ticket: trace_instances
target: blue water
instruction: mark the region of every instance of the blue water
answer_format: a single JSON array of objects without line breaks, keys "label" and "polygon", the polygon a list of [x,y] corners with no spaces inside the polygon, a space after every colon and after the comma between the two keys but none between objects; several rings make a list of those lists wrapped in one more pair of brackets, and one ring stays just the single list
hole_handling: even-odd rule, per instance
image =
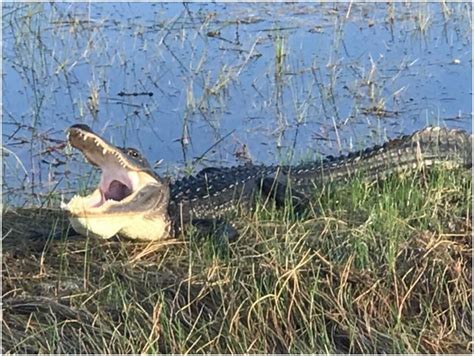
[{"label": "blue water", "polygon": [[[51,191],[69,194],[78,188],[78,177],[91,171],[78,155],[64,146],[64,130],[73,123],[85,123],[115,143],[140,148],[156,167],[159,172],[178,176],[185,166],[195,167],[237,164],[235,153],[245,144],[255,162],[299,161],[317,155],[336,154],[380,142],[403,133],[408,133],[430,124],[462,128],[471,132],[471,82],[472,78],[470,4],[449,4],[443,13],[443,4],[310,4],[206,4],[98,3],[44,4],[3,4],[3,162],[4,202],[42,203]],[[97,113],[89,103],[95,94],[97,99]],[[385,110],[378,115],[369,109],[379,106]]]}]

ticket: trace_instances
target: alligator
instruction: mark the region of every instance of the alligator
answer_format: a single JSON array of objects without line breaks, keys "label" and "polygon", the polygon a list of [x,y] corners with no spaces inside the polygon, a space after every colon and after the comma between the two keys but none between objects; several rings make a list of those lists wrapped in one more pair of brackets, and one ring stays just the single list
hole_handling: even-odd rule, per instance
[{"label": "alligator", "polygon": [[429,168],[436,165],[448,168],[463,167],[472,168],[472,136],[463,130],[434,127],[429,127],[369,148],[337,157],[328,156],[321,160],[295,165],[258,165],[250,163],[231,167],[208,167],[193,175],[172,182],[159,176],[140,152],[133,148],[118,147],[93,132],[87,125],[75,124],[67,130],[68,144],[82,152],[87,161],[101,170],[101,178],[97,188],[91,194],[84,196],[75,195],[68,204],[63,203],[62,207],[66,212],[75,231],[81,234],[107,239],[115,235],[137,240],[157,240],[179,236],[191,229],[199,235],[215,234],[232,241],[238,237],[238,230],[226,218],[230,212],[252,209],[257,199],[270,199],[278,207],[290,204],[297,213],[306,211],[310,202],[311,193],[329,182],[346,181],[357,174],[369,180],[380,180],[391,174]]}]

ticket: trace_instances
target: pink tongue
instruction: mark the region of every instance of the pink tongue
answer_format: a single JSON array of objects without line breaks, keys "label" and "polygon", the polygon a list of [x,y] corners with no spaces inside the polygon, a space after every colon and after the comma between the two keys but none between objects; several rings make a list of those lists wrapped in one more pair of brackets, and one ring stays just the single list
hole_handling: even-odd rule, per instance
[{"label": "pink tongue", "polygon": [[132,191],[124,184],[116,180],[115,180],[110,183],[110,185],[108,189],[104,194],[104,196],[106,200],[111,199],[116,201],[120,201],[132,193]]}]

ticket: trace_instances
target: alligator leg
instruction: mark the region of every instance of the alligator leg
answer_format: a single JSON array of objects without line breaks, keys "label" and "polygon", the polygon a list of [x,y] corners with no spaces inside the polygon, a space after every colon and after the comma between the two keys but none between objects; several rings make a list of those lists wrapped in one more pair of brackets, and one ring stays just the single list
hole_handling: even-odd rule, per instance
[{"label": "alligator leg", "polygon": [[280,176],[277,177],[266,177],[262,179],[262,194],[266,197],[273,199],[275,201],[277,208],[281,208],[285,206],[288,202],[288,198],[290,198],[293,210],[298,216],[309,209],[309,200],[307,196],[303,193],[291,188],[284,179]]},{"label": "alligator leg", "polygon": [[206,237],[211,236],[215,237],[219,241],[226,241],[231,242],[235,241],[238,237],[238,231],[228,222],[223,219],[193,219],[191,224],[197,237]]}]

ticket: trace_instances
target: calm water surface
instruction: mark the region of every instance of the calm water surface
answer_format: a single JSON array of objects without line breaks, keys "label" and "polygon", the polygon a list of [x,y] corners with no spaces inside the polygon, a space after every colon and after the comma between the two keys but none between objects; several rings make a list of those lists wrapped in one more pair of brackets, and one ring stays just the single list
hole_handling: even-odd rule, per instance
[{"label": "calm water surface", "polygon": [[31,4],[3,4],[3,178],[5,203],[28,204],[56,203],[61,196],[91,185],[98,177],[78,154],[64,145],[64,130],[73,123],[85,123],[118,145],[136,147],[143,151],[159,172],[176,176],[204,166],[238,164],[238,152],[247,150],[255,162],[298,161],[316,156],[346,152],[433,124],[471,130],[472,24],[470,4],[263,4],[153,4],[149,3]]}]

